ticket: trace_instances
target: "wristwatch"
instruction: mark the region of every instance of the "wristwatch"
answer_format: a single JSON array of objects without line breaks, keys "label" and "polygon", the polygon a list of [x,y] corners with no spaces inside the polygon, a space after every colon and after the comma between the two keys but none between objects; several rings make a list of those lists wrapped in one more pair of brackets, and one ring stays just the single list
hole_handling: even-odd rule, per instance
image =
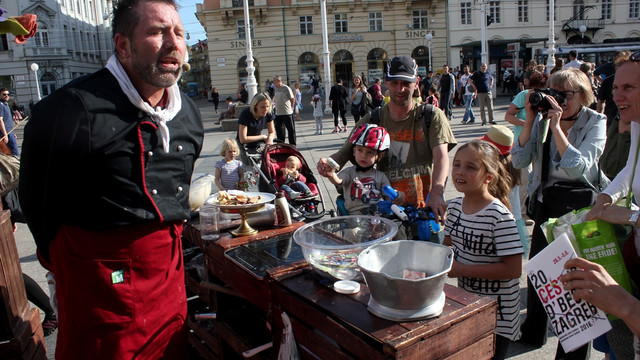
[{"label": "wristwatch", "polygon": [[637,221],[640,216],[640,211],[636,211],[632,212],[628,221],[629,225],[636,226]]}]

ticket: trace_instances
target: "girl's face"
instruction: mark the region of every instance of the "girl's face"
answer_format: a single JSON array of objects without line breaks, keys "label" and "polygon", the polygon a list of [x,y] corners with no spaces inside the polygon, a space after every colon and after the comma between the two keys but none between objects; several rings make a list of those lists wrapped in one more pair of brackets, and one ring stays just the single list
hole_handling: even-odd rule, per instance
[{"label": "girl's face", "polygon": [[361,167],[367,167],[371,166],[375,164],[378,158],[378,151],[359,145],[355,145],[354,148],[354,156],[357,164]]},{"label": "girl's face", "polygon": [[484,191],[488,191],[488,185],[493,178],[492,174],[487,173],[485,166],[482,161],[480,156],[477,151],[469,147],[466,147],[459,150],[454,157],[452,173],[452,177],[454,185],[457,191],[464,193],[474,193]]},{"label": "girl's face", "polygon": [[270,102],[267,100],[260,102],[255,106],[256,110],[256,115],[257,113],[258,117],[262,117],[266,116],[266,115],[269,110],[270,106]]},{"label": "girl's face", "polygon": [[238,151],[234,149],[229,149],[225,151],[225,155],[224,157],[226,161],[230,161],[236,158]]},{"label": "girl's face", "polygon": [[360,79],[361,78],[357,77],[355,78],[354,79],[354,83],[356,86],[360,84]]}]

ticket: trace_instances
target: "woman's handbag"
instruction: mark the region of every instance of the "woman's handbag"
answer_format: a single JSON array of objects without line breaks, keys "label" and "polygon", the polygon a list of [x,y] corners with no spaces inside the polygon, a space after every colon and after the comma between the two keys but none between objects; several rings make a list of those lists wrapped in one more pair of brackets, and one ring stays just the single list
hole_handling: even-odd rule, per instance
[{"label": "woman's handbag", "polygon": [[357,104],[351,103],[351,107],[350,111],[352,116],[361,116],[360,114],[361,104]]},{"label": "woman's handbag", "polygon": [[561,181],[542,189],[544,207],[553,213],[560,215],[555,216],[551,215],[551,217],[555,217],[563,215],[572,210],[576,210],[594,205],[597,194],[594,188],[580,182],[567,182]]}]

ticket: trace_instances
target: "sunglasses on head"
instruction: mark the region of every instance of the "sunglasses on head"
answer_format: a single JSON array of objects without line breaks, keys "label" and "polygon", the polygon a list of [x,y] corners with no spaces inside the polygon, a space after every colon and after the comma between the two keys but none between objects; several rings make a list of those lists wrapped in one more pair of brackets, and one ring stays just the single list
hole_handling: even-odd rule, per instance
[{"label": "sunglasses on head", "polygon": [[632,61],[636,62],[640,61],[640,51],[637,51],[632,54],[631,54],[629,59]]}]

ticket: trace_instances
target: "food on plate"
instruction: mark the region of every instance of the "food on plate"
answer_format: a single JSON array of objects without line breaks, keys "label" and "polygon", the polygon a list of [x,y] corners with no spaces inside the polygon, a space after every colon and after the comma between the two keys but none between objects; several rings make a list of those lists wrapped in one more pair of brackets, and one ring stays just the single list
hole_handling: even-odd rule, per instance
[{"label": "food on plate", "polygon": [[242,193],[236,194],[230,194],[225,191],[218,191],[218,197],[217,201],[219,205],[240,205],[253,204],[257,203],[262,199],[262,195],[254,196],[248,196]]}]

